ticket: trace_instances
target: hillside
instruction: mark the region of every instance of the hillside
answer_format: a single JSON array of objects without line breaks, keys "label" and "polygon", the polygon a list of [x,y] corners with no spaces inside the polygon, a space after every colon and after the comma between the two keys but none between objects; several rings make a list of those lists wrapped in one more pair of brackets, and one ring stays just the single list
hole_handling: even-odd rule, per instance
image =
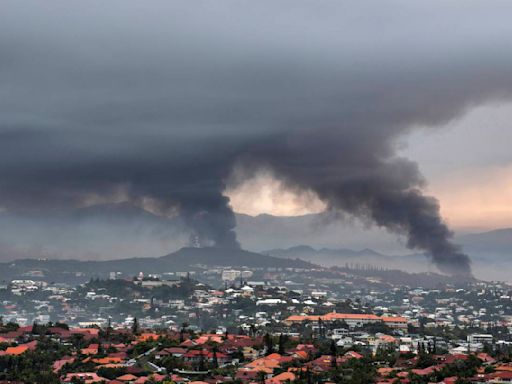
[{"label": "hillside", "polygon": [[182,248],[176,252],[160,257],[132,258],[102,261],[95,261],[28,259],[18,260],[14,262],[0,264],[0,279],[4,280],[16,278],[26,278],[30,275],[29,271],[42,271],[47,279],[51,278],[55,281],[72,281],[88,279],[92,277],[107,277],[110,271],[120,272],[126,275],[134,275],[140,272],[152,273],[178,272],[210,267],[222,266],[262,268],[277,267],[285,268],[290,267],[298,268],[311,267],[310,263],[301,260],[283,259],[242,250],[213,248]]},{"label": "hillside", "polygon": [[482,233],[470,234],[457,237],[457,241],[464,245],[464,248],[468,253],[476,255],[480,257],[487,255],[509,258],[512,254],[512,228],[507,228],[503,229],[499,229]]},{"label": "hillside", "polygon": [[387,269],[396,269],[405,270],[411,272],[428,272],[432,270],[426,258],[420,254],[414,254],[406,256],[392,256],[382,254],[371,249],[355,250],[345,248],[335,249],[326,248],[316,249],[310,246],[304,245],[283,249],[275,249],[264,252],[265,254],[276,257],[288,259],[295,259],[297,258],[327,267],[359,266],[370,265],[376,267],[381,267]]}]

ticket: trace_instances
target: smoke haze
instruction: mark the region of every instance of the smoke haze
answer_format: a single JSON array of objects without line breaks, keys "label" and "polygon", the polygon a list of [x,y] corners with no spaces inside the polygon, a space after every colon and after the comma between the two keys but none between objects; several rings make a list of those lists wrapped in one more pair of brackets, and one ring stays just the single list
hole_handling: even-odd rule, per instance
[{"label": "smoke haze", "polygon": [[[470,260],[450,241],[451,233],[440,216],[436,199],[422,195],[424,181],[415,163],[396,155],[398,140],[420,125],[435,128],[479,104],[509,98],[512,88],[512,28],[509,18],[512,4],[498,1],[489,3],[400,1],[366,3],[356,2],[304,1],[260,2],[155,1],[150,3],[120,1],[79,3],[64,1],[34,2],[3,1],[0,8],[0,207],[10,213],[47,215],[87,206],[94,202],[124,201],[167,217],[178,217],[202,246],[239,247],[235,234],[236,219],[224,192],[230,183],[239,182],[262,170],[269,170],[290,188],[315,192],[331,211],[349,213],[407,238],[408,247],[427,251],[440,270],[450,273],[470,274]],[[243,173],[231,178],[235,166]]]}]

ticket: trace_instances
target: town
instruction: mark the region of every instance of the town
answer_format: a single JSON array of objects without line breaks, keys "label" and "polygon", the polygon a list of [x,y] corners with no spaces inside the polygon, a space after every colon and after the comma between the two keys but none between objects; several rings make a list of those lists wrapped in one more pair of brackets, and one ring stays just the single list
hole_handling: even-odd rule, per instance
[{"label": "town", "polygon": [[5,382],[69,383],[267,383],[504,383],[512,381],[512,287],[498,282],[470,281],[423,287],[391,282],[394,271],[384,271],[366,266],[346,266],[342,268],[261,268],[219,266],[197,270],[127,276],[112,271],[106,279],[95,278],[75,287],[64,283],[48,282],[38,273],[32,273],[32,279],[6,281],[0,290],[2,323],[0,329],[0,381]]},{"label": "town", "polygon": [[477,1],[189,0],[115,1],[1,0],[0,15],[0,384],[449,384],[512,383],[512,85],[512,1],[494,0]]}]

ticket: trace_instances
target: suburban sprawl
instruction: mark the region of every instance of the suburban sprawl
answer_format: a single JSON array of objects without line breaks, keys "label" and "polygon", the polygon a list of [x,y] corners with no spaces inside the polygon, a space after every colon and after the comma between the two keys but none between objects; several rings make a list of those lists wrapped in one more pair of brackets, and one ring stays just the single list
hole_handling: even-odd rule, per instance
[{"label": "suburban sprawl", "polygon": [[132,275],[117,271],[105,272],[105,276],[90,277],[77,286],[61,281],[48,281],[45,269],[27,271],[0,286],[1,311],[0,340],[0,382],[13,383],[303,383],[512,383],[512,287],[502,283],[473,280],[459,281],[433,274],[412,274],[360,265],[326,268],[301,263],[300,267],[219,265],[197,266],[179,271],[140,272]]}]

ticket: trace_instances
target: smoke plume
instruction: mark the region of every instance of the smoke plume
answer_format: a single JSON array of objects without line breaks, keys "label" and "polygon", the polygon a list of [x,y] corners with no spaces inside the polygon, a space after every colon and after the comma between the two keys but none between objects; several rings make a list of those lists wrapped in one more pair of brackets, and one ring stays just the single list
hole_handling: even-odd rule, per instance
[{"label": "smoke plume", "polygon": [[[276,142],[269,146],[264,144],[245,156],[247,171],[263,166],[271,168],[275,174],[294,188],[314,190],[331,210],[345,212],[366,219],[391,232],[406,236],[408,248],[426,251],[438,268],[447,273],[465,275],[470,274],[470,260],[458,247],[450,242],[452,234],[440,217],[438,201],[434,198],[423,195],[420,188],[424,183],[415,164],[405,159],[395,157],[390,146],[393,136],[384,137],[376,133],[374,137],[360,134],[357,130],[339,128],[329,132],[317,131],[289,138],[283,142]],[[365,128],[366,133],[371,129]]]},{"label": "smoke plume", "polygon": [[124,201],[166,216],[179,216],[202,245],[239,247],[234,232],[236,220],[224,192],[234,167],[243,169],[247,178],[259,169],[269,169],[291,188],[313,190],[333,211],[350,213],[406,237],[409,247],[426,251],[441,270],[449,273],[470,274],[470,260],[450,241],[451,233],[440,216],[436,199],[422,195],[424,181],[415,163],[396,155],[397,144],[414,128],[434,129],[480,104],[509,98],[512,85],[510,4],[498,1],[495,7],[460,1],[441,3],[391,1],[385,5],[327,1],[225,2],[154,1],[151,5],[123,1],[76,3],[53,1],[43,3],[4,1],[0,10],[0,207],[8,212],[59,212],[101,201]]}]

